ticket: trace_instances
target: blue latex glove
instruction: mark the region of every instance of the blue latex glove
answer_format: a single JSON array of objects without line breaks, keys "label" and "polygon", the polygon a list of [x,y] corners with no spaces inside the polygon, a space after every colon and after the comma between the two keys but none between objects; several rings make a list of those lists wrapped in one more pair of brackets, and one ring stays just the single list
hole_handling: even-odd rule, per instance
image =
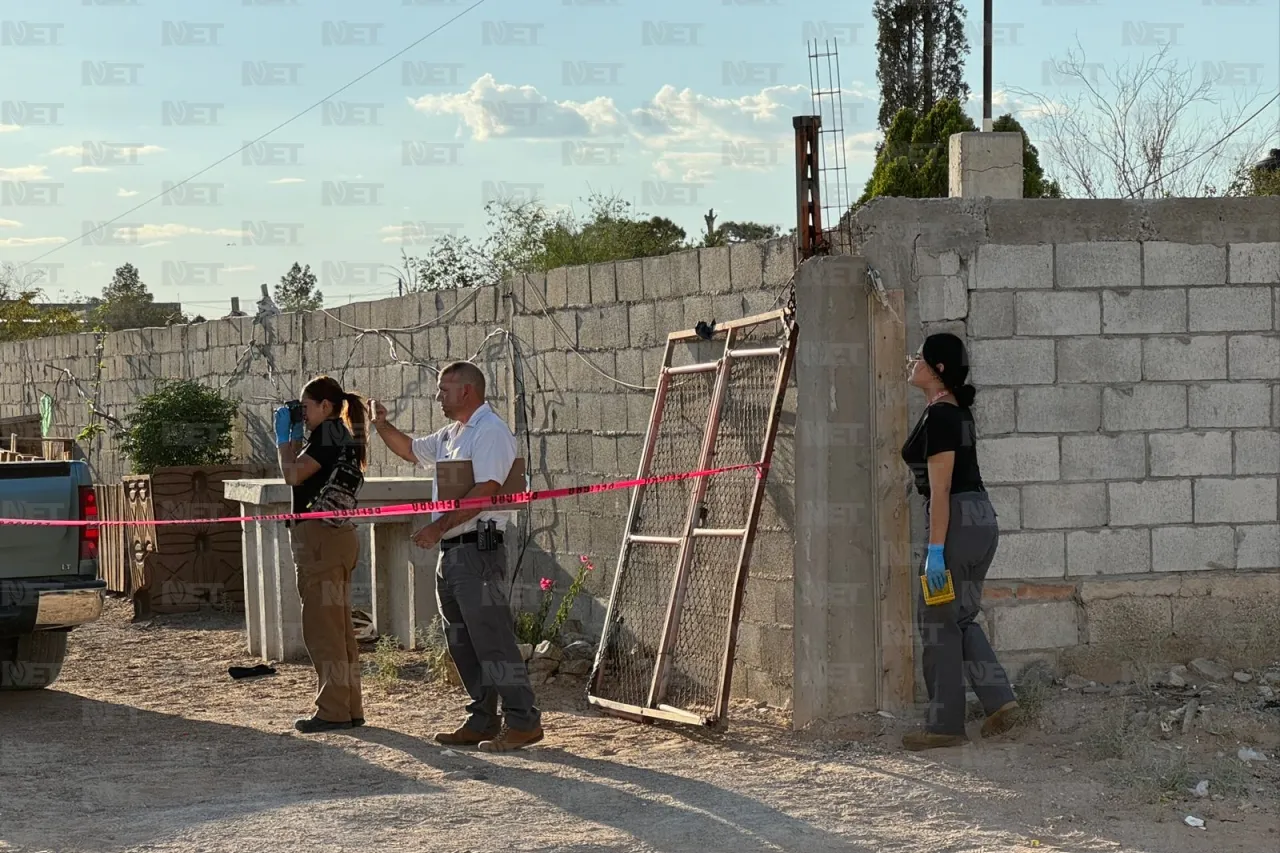
[{"label": "blue latex glove", "polygon": [[946,569],[943,552],[945,546],[930,544],[928,548],[925,569],[927,584],[931,593],[935,593],[946,587]]},{"label": "blue latex glove", "polygon": [[275,412],[274,423],[277,445],[282,445],[291,441],[300,441],[303,437],[303,424],[300,422],[296,424],[291,423],[289,408],[281,405]]}]

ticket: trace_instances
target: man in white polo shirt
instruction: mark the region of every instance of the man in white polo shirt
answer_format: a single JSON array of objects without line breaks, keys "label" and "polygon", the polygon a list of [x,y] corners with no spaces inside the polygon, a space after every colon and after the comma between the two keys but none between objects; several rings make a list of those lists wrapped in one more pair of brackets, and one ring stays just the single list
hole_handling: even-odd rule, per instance
[{"label": "man in white polo shirt", "polygon": [[[505,591],[506,553],[503,538],[511,512],[468,509],[434,514],[432,522],[413,534],[414,542],[422,548],[440,547],[436,581],[437,595],[450,653],[472,701],[466,708],[469,716],[457,731],[436,733],[435,741],[452,746],[478,745],[482,751],[503,752],[530,745],[543,739],[540,714],[514,629],[514,617]],[[438,461],[471,460],[474,486],[466,497],[489,497],[499,493],[517,455],[517,444],[510,429],[485,401],[485,374],[470,362],[454,362],[439,373],[437,399],[450,424],[430,435],[412,438],[388,423],[386,406],[374,400],[372,424],[390,450],[405,460],[433,469]],[[495,524],[495,547],[485,550],[477,528],[489,520]],[[498,713],[498,698],[502,698],[502,715]],[[433,499],[439,493],[433,484]]]}]

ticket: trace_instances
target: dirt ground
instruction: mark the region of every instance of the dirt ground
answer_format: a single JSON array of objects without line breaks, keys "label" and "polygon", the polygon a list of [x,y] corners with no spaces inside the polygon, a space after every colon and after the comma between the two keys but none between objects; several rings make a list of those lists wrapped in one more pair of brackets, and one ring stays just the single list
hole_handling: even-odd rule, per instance
[{"label": "dirt ground", "polygon": [[[1280,847],[1280,713],[1258,702],[1258,682],[1198,692],[1201,711],[1185,734],[1176,718],[1164,734],[1158,723],[1197,692],[1043,690],[1039,721],[1002,739],[923,754],[905,753],[897,742],[906,723],[872,714],[817,733],[794,734],[783,712],[739,705],[725,734],[624,722],[589,711],[581,689],[552,684],[539,689],[548,739],[527,752],[495,757],[433,745],[430,733],[457,722],[462,693],[422,680],[424,666],[407,657],[398,682],[366,684],[366,727],[346,732],[304,737],[291,731],[292,719],[309,711],[314,677],[306,665],[280,665],[277,675],[237,682],[226,674],[229,665],[248,664],[240,618],[218,613],[156,618],[151,624],[130,624],[126,605],[112,600],[103,621],[73,632],[64,675],[51,690],[0,694],[0,851],[182,851],[190,853],[306,851],[654,851],[692,853],[771,851],[904,853],[1062,851],[1263,853]],[[1141,733],[1127,720],[1153,706],[1158,710]],[[1270,760],[1246,762],[1236,756],[1242,745],[1258,749]],[[1199,798],[1188,789],[1208,779],[1209,795]],[[1206,821],[1203,830],[1183,823],[1188,814]]]}]

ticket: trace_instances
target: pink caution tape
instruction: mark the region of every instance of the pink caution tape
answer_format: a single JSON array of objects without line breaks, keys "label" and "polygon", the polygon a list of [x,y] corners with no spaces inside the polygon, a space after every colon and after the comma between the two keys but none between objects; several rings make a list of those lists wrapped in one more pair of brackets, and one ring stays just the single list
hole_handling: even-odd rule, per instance
[{"label": "pink caution tape", "polygon": [[71,527],[89,526],[96,527],[156,525],[177,525],[323,519],[336,518],[411,515],[468,509],[510,506],[545,500],[711,476],[742,470],[757,469],[757,478],[761,477],[766,466],[759,462],[712,469],[640,478],[558,489],[528,491],[515,494],[409,503],[351,510],[191,519],[137,520],[55,520],[0,518],[0,525]]}]

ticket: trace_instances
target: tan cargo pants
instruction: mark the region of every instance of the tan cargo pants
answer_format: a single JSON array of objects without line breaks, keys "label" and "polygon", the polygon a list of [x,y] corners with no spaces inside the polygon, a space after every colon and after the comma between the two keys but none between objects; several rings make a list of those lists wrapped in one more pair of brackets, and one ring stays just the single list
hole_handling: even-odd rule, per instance
[{"label": "tan cargo pants", "polygon": [[358,559],[358,536],[354,526],[334,527],[316,519],[297,522],[291,529],[291,545],[302,608],[302,626],[303,640],[318,676],[318,689],[315,701],[318,718],[332,722],[347,722],[353,719],[363,719],[360,659],[352,618],[351,595],[351,578]]}]

